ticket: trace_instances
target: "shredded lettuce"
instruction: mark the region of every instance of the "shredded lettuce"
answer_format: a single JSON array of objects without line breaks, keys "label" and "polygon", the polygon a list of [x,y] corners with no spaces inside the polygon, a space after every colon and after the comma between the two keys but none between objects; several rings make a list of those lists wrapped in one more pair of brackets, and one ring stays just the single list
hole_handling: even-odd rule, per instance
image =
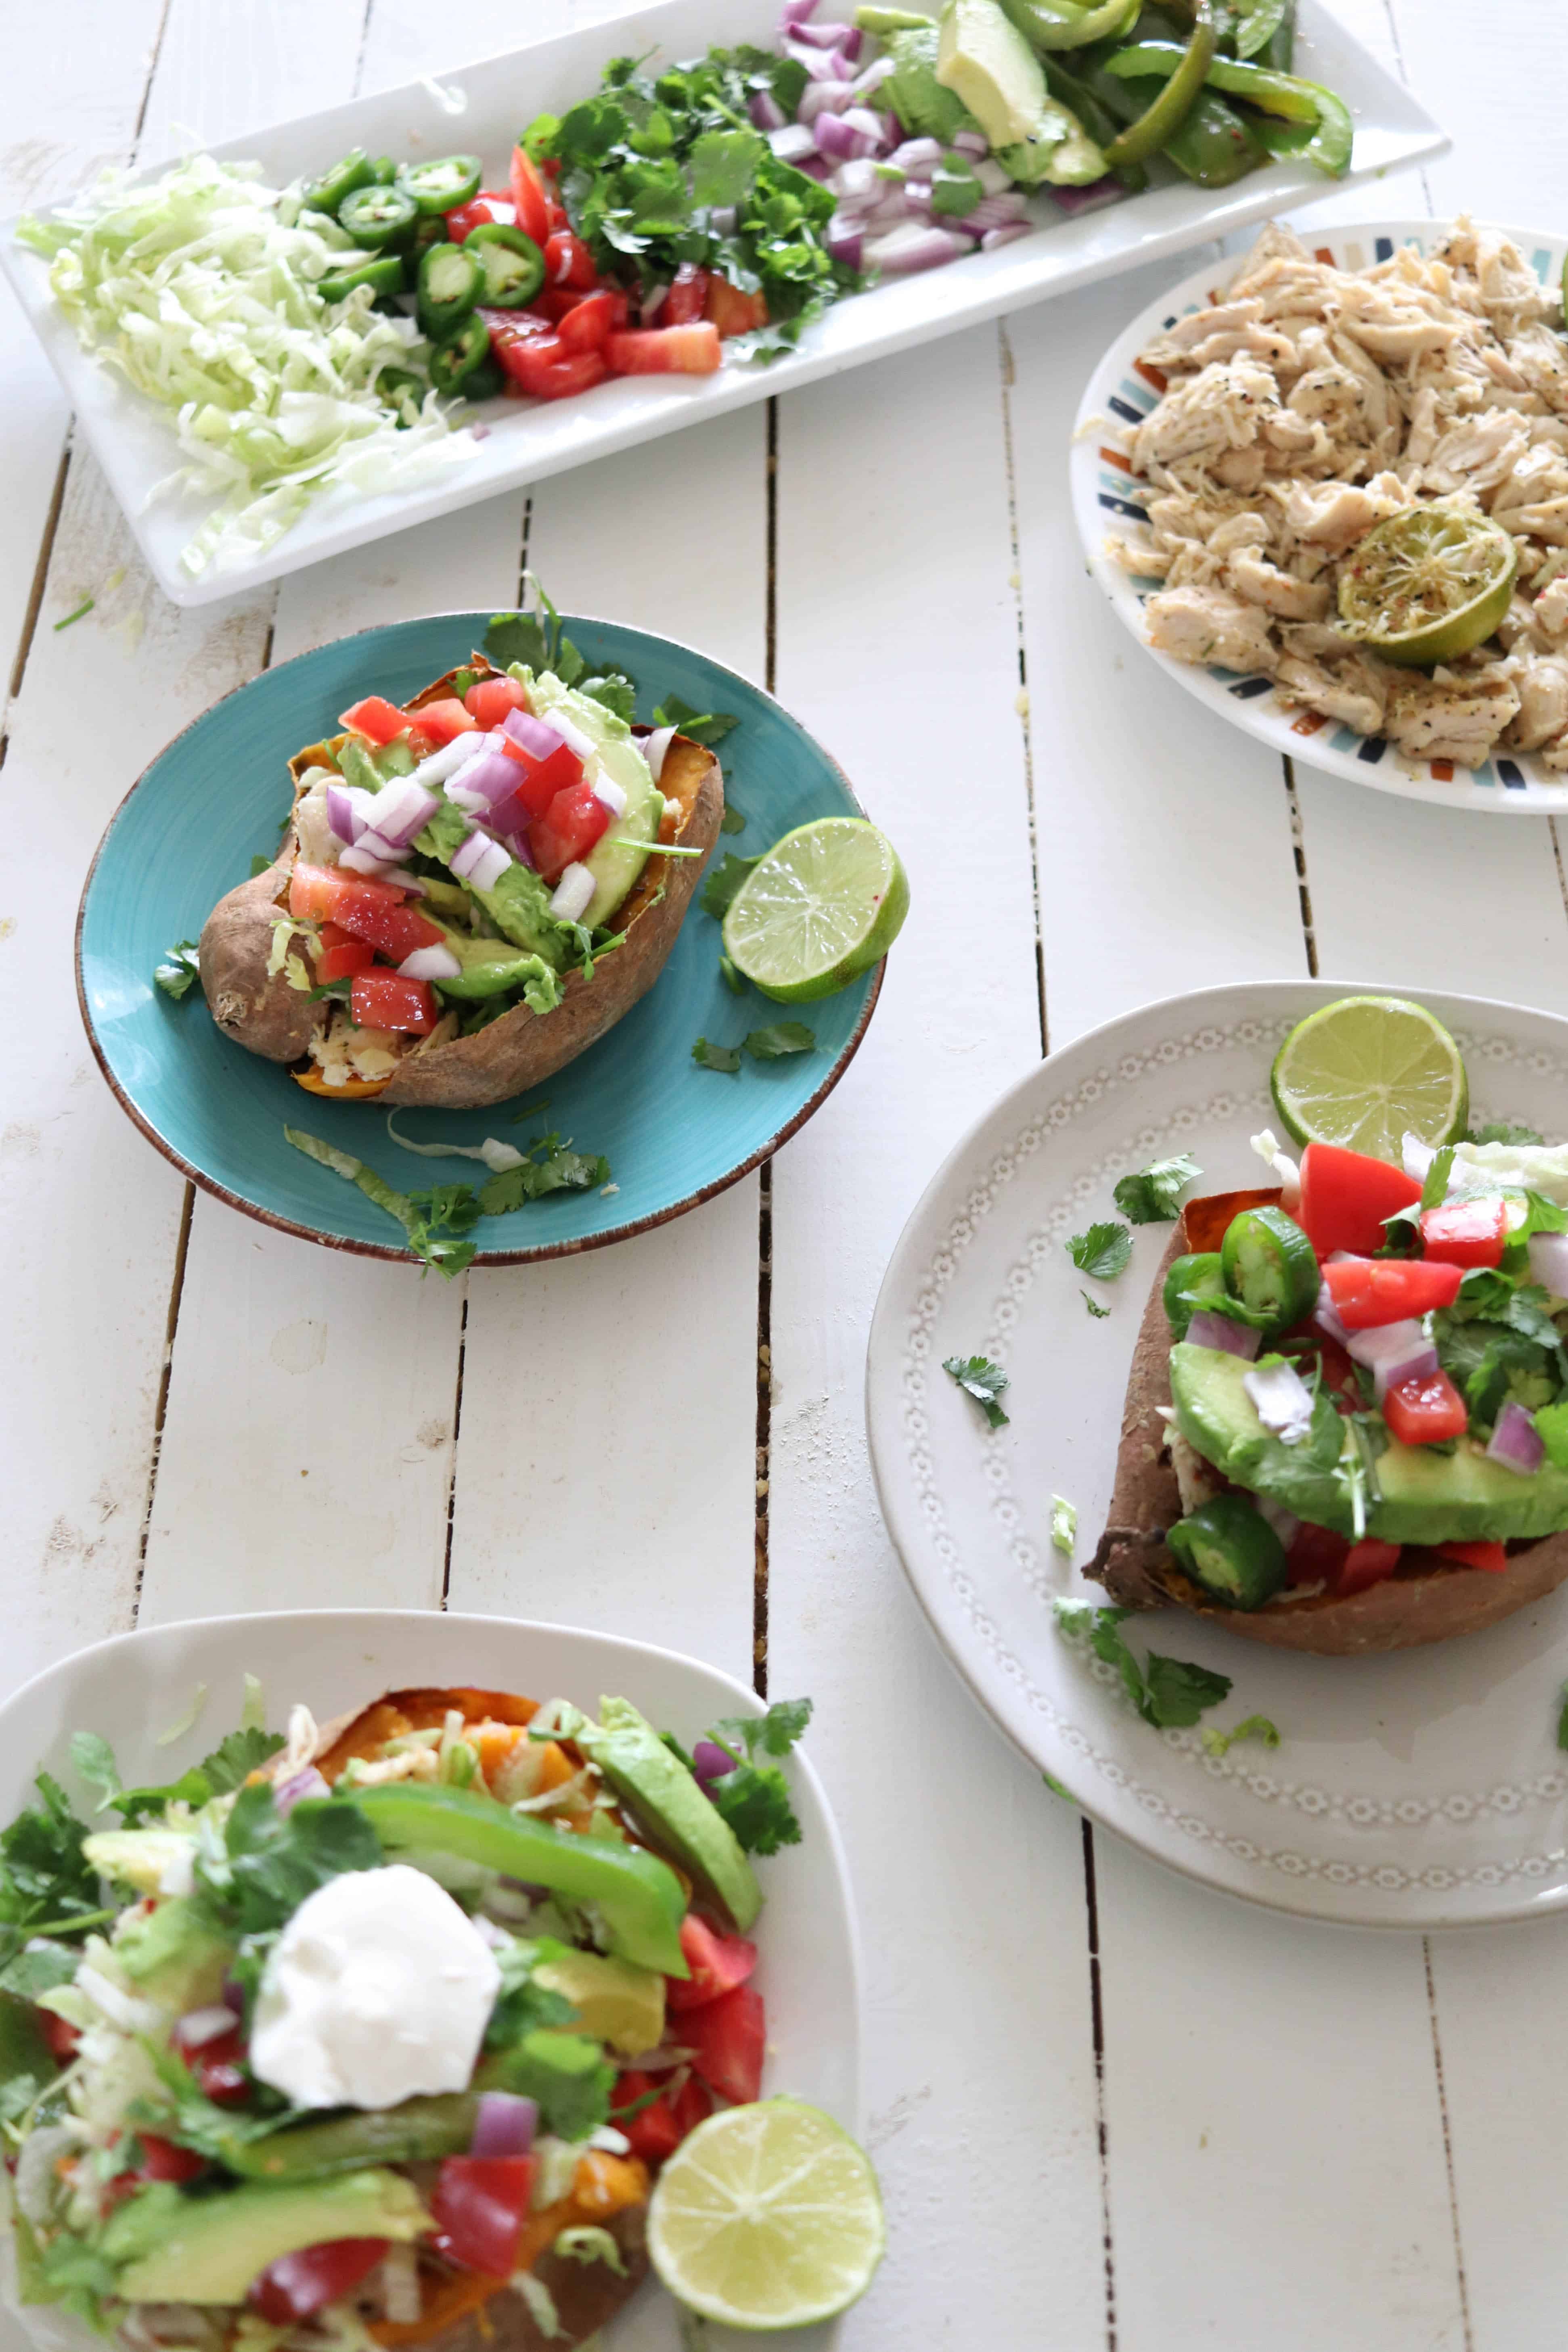
[{"label": "shredded lettuce", "polygon": [[175,411],[175,434],[186,462],[153,492],[194,489],[218,501],[181,556],[189,572],[233,570],[255,559],[291,528],[313,499],[334,488],[365,497],[401,489],[472,454],[470,436],[452,432],[448,414],[431,392],[407,426],[377,389],[384,370],[422,372],[427,347],[411,319],[377,312],[368,286],[328,304],[316,289],[322,277],[366,259],[331,218],[300,209],[298,194],[263,185],[258,166],[196,155],[142,184],[116,170],[47,217],[24,217],[16,241],[49,261],[49,287],[84,348],[159,406]]},{"label": "shredded lettuce", "polygon": [[209,1686],[204,1683],[196,1685],[192,1700],[177,1719],[172,1722],[155,1738],[154,1746],[161,1748],[173,1745],[193,1728],[203,1712],[208,1695]]}]

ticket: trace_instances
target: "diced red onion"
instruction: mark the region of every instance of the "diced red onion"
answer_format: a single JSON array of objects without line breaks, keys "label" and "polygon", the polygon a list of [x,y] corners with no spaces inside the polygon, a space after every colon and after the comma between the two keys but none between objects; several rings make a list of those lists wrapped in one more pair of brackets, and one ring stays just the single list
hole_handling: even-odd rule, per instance
[{"label": "diced red onion", "polygon": [[1026,206],[1022,196],[1016,194],[985,197],[954,226],[961,226],[976,235],[983,235],[991,230],[1027,221]]},{"label": "diced red onion", "polygon": [[325,802],[329,827],[336,837],[346,845],[352,845],[363,829],[363,821],[356,815],[350,795],[351,788],[342,784],[329,784],[326,790]]},{"label": "diced red onion", "polygon": [[928,173],[935,170],[942,161],[942,150],[939,141],[926,137],[915,137],[897,146],[888,159],[889,163],[906,173]]},{"label": "diced red onion", "polygon": [[535,860],[526,836],[521,832],[510,832],[504,837],[505,845],[517,862],[531,870],[536,870]]},{"label": "diced red onion", "polygon": [[889,55],[884,55],[878,58],[855,79],[854,89],[858,99],[867,98],[896,70],[896,62]]},{"label": "diced red onion", "polygon": [[818,49],[803,41],[786,41],[784,46],[786,54],[804,66],[810,79],[816,81],[852,81],[853,77],[847,69],[848,63],[837,47]]},{"label": "diced red onion", "polygon": [[884,147],[890,152],[905,141],[908,135],[904,126],[896,114],[889,110],[880,110],[879,118],[881,125]]},{"label": "diced red onion", "polygon": [[449,778],[457,774],[485,741],[483,730],[471,729],[461,730],[420,762],[413,772],[413,781],[426,788],[444,785]]},{"label": "diced red onion", "polygon": [[1275,1532],[1282,1547],[1289,1550],[1302,1524],[1301,1520],[1270,1497],[1255,1494],[1251,1498],[1255,1508]]},{"label": "diced red onion", "polygon": [[815,14],[818,0],[784,0],[779,17],[780,37],[784,37],[805,25]]},{"label": "diced red onion", "polygon": [[1568,1233],[1538,1233],[1529,1237],[1528,1251],[1531,1277],[1555,1297],[1568,1297]]},{"label": "diced red onion", "polygon": [[1516,1400],[1510,1400],[1502,1408],[1486,1453],[1489,1458],[1521,1475],[1533,1475],[1542,1465],[1546,1449],[1536,1429],[1534,1414]]},{"label": "diced red onion", "polygon": [[832,187],[840,203],[874,203],[879,199],[887,184],[879,175],[877,163],[869,156],[860,156],[843,162],[833,175]]},{"label": "diced red onion", "polygon": [[1337,1312],[1331,1293],[1325,1281],[1321,1286],[1318,1301],[1313,1312],[1313,1318],[1321,1328],[1342,1345],[1348,1345],[1350,1335]]},{"label": "diced red onion", "polygon": [[809,128],[802,122],[789,124],[769,134],[769,142],[776,158],[783,163],[798,164],[816,152],[816,124]]},{"label": "diced red onion", "polygon": [[307,1766],[274,1787],[274,1801],[279,1811],[287,1816],[296,1803],[305,1799],[324,1799],[331,1794],[330,1784],[314,1766]]},{"label": "diced red onion", "polygon": [[472,810],[476,803],[488,808],[513,793],[521,777],[518,765],[504,751],[487,749],[483,755],[468,764],[447,786],[447,798],[459,806]]},{"label": "diced red onion", "polygon": [[1292,1363],[1283,1360],[1244,1373],[1243,1385],[1265,1426],[1288,1444],[1299,1443],[1307,1433],[1311,1422],[1313,1397]]},{"label": "diced red onion", "polygon": [[1050,185],[1046,191],[1061,210],[1070,215],[1081,214],[1121,200],[1127,192],[1121,182],[1111,174],[1084,186]]},{"label": "diced red onion", "polygon": [[454,979],[459,976],[463,968],[460,960],[446,943],[437,943],[413,950],[396,968],[403,976],[427,982]]},{"label": "diced red onion", "polygon": [[952,142],[952,150],[973,160],[986,159],[989,154],[989,145],[984,135],[976,131],[962,130],[955,133]]},{"label": "diced red onion", "polygon": [[234,2017],[243,2017],[246,2005],[245,1993],[238,1982],[232,1975],[226,1975],[221,1989],[222,2000]]},{"label": "diced red onion", "polygon": [[387,865],[397,865],[408,855],[405,845],[384,835],[373,826],[366,826],[353,851],[344,853],[344,863],[350,856],[362,856]]},{"label": "diced red onion", "polygon": [[480,2094],[468,2154],[479,2158],[506,2158],[526,2156],[531,2152],[539,2118],[538,2104],[531,2098],[505,2092],[489,2091]]},{"label": "diced red onion", "polygon": [[579,862],[573,862],[566,866],[550,901],[549,911],[556,920],[565,923],[581,921],[591,901],[596,886],[594,876],[586,866]]},{"label": "diced red onion", "polygon": [[469,878],[481,861],[488,847],[492,845],[483,832],[476,828],[470,832],[447,860],[451,872],[460,879]]},{"label": "diced red onion", "polygon": [[979,157],[972,159],[973,173],[987,196],[1000,194],[1013,190],[1021,195],[1022,192],[1015,190],[1015,184],[1004,167],[987,154],[982,153]]},{"label": "diced red onion", "polygon": [[700,1781],[705,1782],[724,1777],[736,1769],[736,1759],[716,1742],[702,1738],[695,1744],[692,1753],[694,1772]]},{"label": "diced red onion", "polygon": [[905,213],[910,218],[929,223],[932,216],[931,209],[932,185],[931,182],[912,174],[906,181],[901,193]]},{"label": "diced red onion", "polygon": [[1401,1160],[1404,1173],[1411,1180],[1424,1185],[1437,1150],[1408,1129],[1402,1137]]},{"label": "diced red onion", "polygon": [[1376,1402],[1381,1404],[1390,1388],[1395,1388],[1412,1377],[1430,1375],[1439,1368],[1436,1350],[1419,1320],[1408,1319],[1348,1333],[1344,1344],[1352,1360],[1373,1371]]},{"label": "diced red onion", "polygon": [[181,2016],[175,2029],[178,2040],[184,2048],[197,2048],[234,2030],[235,2011],[226,2005],[222,2003],[196,2009]]},{"label": "diced red onion", "polygon": [[751,120],[754,127],[764,131],[773,131],[784,128],[788,119],[783,108],[771,90],[764,89],[754,93],[750,102],[749,110]]},{"label": "diced red onion", "polygon": [[369,877],[383,878],[396,871],[396,859],[374,855],[363,845],[363,835],[361,844],[344,850],[338,862],[341,868]]},{"label": "diced red onion", "polygon": [[512,709],[502,721],[501,731],[541,763],[565,742],[565,736],[558,727],[521,709]]},{"label": "diced red onion", "polygon": [[841,116],[826,111],[818,116],[812,129],[816,142],[822,154],[837,163],[873,156],[881,141],[875,118],[863,109],[851,108]]},{"label": "diced red onion", "polygon": [[426,789],[413,775],[390,782],[376,797],[374,805],[373,830],[395,849],[406,849],[440,805],[437,794]]},{"label": "diced red onion", "polygon": [[792,167],[819,184],[825,184],[830,177],[834,167],[825,159],[817,155],[805,158]]},{"label": "diced red onion", "polygon": [[713,233],[722,236],[731,235],[735,230],[739,210],[734,206],[711,207],[709,216],[710,226]]},{"label": "diced red onion", "polygon": [[985,232],[981,238],[981,249],[986,251],[994,250],[1031,233],[1033,225],[1027,222],[1016,222],[1004,225]]},{"label": "diced red onion", "polygon": [[854,84],[848,80],[808,82],[797,109],[797,125],[813,125],[823,113],[840,115],[855,103]]},{"label": "diced red onion", "polygon": [[624,788],[608,778],[601,777],[593,785],[594,797],[609,809],[613,818],[618,818],[625,814],[627,795]]},{"label": "diced red onion", "polygon": [[641,747],[655,784],[659,782],[669,745],[679,730],[673,727],[667,727],[649,733]]},{"label": "diced red onion", "polygon": [[572,751],[584,762],[592,756],[596,748],[594,739],[574,723],[565,713],[557,711],[549,722]]},{"label": "diced red onion", "polygon": [[824,231],[824,244],[831,257],[849,268],[858,271],[862,268],[863,237],[860,226],[842,212],[836,212]]},{"label": "diced red onion", "polygon": [[1191,1344],[1220,1350],[1247,1360],[1256,1360],[1259,1348],[1261,1333],[1216,1310],[1198,1310],[1190,1318],[1186,1336]]},{"label": "diced red onion", "polygon": [[942,265],[968,250],[964,241],[942,229],[911,222],[872,241],[865,250],[865,266],[890,275],[906,274]]},{"label": "diced red onion", "polygon": [[790,27],[794,39],[819,48],[841,48],[851,57],[858,56],[862,38],[859,28],[837,22],[802,23]]},{"label": "diced red onion", "polygon": [[912,215],[905,187],[896,184],[869,213],[858,217],[857,224],[866,236],[875,236],[908,224]]}]

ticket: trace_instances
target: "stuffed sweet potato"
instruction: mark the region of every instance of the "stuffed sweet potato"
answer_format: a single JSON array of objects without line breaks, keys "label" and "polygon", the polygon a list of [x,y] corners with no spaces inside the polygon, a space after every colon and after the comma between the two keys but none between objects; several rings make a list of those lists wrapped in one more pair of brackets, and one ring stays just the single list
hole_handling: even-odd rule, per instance
[{"label": "stuffed sweet potato", "polygon": [[200,934],[200,979],[215,1023],[237,1045],[293,1068],[305,1089],[331,1097],[449,1108],[487,1106],[531,1088],[593,1045],[651,988],[668,957],[719,832],[724,806],[721,766],[710,750],[669,729],[640,742],[619,719],[547,672],[500,672],[480,654],[399,709],[372,695],[344,714],[345,732],[304,750],[289,763],[296,793],[285,840],[271,866],[220,900]]},{"label": "stuffed sweet potato", "polygon": [[[1131,1370],[1108,1522],[1089,1572],[1118,1604],[1140,1610],[1176,1604],[1256,1643],[1325,1654],[1358,1654],[1424,1644],[1479,1630],[1548,1595],[1568,1578],[1568,1475],[1545,1458],[1529,1472],[1500,1463],[1487,1434],[1507,1404],[1476,1388],[1481,1431],[1465,1430],[1466,1402],[1455,1395],[1458,1433],[1428,1440],[1401,1421],[1400,1393],[1377,1395],[1366,1360],[1373,1330],[1396,1334],[1390,1346],[1421,1349],[1418,1321],[1340,1328],[1331,1290],[1311,1265],[1312,1302],[1276,1332],[1230,1320],[1246,1301],[1221,1290],[1220,1251],[1228,1235],[1263,1211],[1252,1244],[1285,1234],[1310,1209],[1283,1214],[1278,1188],[1191,1202],[1173,1229],[1143,1317]],[[1442,1281],[1452,1303],[1435,1317],[1441,1349],[1480,1363],[1484,1339],[1459,1296],[1466,1271],[1455,1265]],[[1336,1251],[1325,1268],[1348,1297],[1363,1265],[1381,1266],[1373,1282],[1398,1285],[1399,1265]],[[1418,1410],[1424,1382],[1429,1411],[1445,1378],[1435,1345],[1430,1366],[1410,1376]],[[1292,1375],[1308,1397],[1289,1422]],[[1488,1303],[1474,1282],[1469,1301]]]}]

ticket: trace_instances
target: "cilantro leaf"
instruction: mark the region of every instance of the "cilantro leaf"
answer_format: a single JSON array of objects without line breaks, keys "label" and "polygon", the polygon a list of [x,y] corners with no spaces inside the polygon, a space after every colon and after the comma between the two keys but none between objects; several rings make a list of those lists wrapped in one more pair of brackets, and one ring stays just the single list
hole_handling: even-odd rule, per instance
[{"label": "cilantro leaf", "polygon": [[533,1980],[533,1970],[548,1955],[539,1943],[515,1938],[496,1952],[502,1982],[484,2036],[484,2047],[492,2050],[511,2046],[536,2029],[572,2024],[577,2014],[570,2000]]},{"label": "cilantro leaf", "polygon": [[1088,1293],[1080,1290],[1080,1295],[1090,1316],[1098,1319],[1108,1319],[1110,1310],[1096,1303]]},{"label": "cilantro leaf", "polygon": [[[199,978],[199,950],[197,942],[186,940],[179,942],[168,950],[154,968],[153,978],[156,986],[164,993],[176,1000],[183,999]],[[270,861],[262,861],[263,871]]]},{"label": "cilantro leaf", "polygon": [[760,857],[742,858],[727,853],[717,867],[710,868],[703,886],[700,901],[703,910],[717,919],[722,919],[742,886],[760,861]]},{"label": "cilantro leaf", "polygon": [[691,1050],[691,1059],[700,1067],[726,1074],[737,1074],[741,1066],[741,1052],[739,1048],[731,1048],[712,1044],[703,1036],[699,1036]]},{"label": "cilantro leaf", "polygon": [[584,696],[595,700],[630,726],[634,722],[636,714],[636,688],[631,679],[621,672],[609,672],[583,678],[576,688]]},{"label": "cilantro leaf", "polygon": [[229,1793],[241,1787],[249,1775],[284,1745],[281,1736],[256,1727],[232,1731],[206,1758],[168,1784],[125,1789],[120,1787],[111,1750],[93,1733],[77,1733],[72,1740],[73,1761],[80,1774],[105,1790],[99,1810],[113,1805],[128,1826],[177,1801],[199,1809],[216,1796]]},{"label": "cilantro leaf", "polygon": [[1123,1273],[1131,1257],[1131,1239],[1128,1227],[1111,1220],[1092,1223],[1086,1233],[1070,1237],[1065,1246],[1078,1269],[1100,1280],[1110,1280]]},{"label": "cilantro leaf", "polygon": [[997,1400],[1009,1384],[1008,1376],[997,1365],[982,1356],[972,1356],[964,1360],[956,1356],[943,1360],[942,1368],[981,1407],[989,1427],[993,1429],[1008,1424],[1009,1416],[1002,1411]]},{"label": "cilantro leaf", "polygon": [[1133,1224],[1173,1221],[1180,1213],[1181,1193],[1204,1172],[1189,1154],[1181,1154],[1150,1163],[1142,1170],[1121,1179],[1113,1190],[1114,1204]]},{"label": "cilantro leaf", "polygon": [[47,1926],[55,1934],[68,1934],[103,1916],[96,1874],[80,1853],[86,1828],[74,1815],[64,1790],[49,1774],[41,1771],[35,1780],[40,1801],[24,1810],[0,1835],[0,1963],[9,1962],[28,1938]]},{"label": "cilantro leaf", "polygon": [[1051,1498],[1050,1538],[1053,1548],[1070,1559],[1076,1543],[1078,1515],[1076,1507],[1061,1496],[1054,1494]]},{"label": "cilantro leaf", "polygon": [[693,142],[689,156],[691,199],[697,207],[738,207],[749,193],[762,160],[770,152],[766,142],[755,129],[737,129],[702,131]]},{"label": "cilantro leaf", "polygon": [[773,1024],[748,1034],[744,1041],[745,1051],[758,1060],[769,1060],[816,1049],[815,1034],[799,1020]]},{"label": "cilantro leaf", "polygon": [[721,819],[721,830],[726,834],[738,834],[745,830],[748,820],[742,812],[727,797]]},{"label": "cilantro leaf", "polygon": [[270,1784],[258,1783],[241,1788],[225,1827],[225,1848],[220,1855],[203,1850],[196,1858],[195,1904],[206,1923],[231,1940],[277,1930],[317,1887],[347,1872],[380,1866],[381,1843],[370,1821],[347,1800],[304,1799],[285,1817],[278,1810]]},{"label": "cilantro leaf", "polygon": [[521,1166],[494,1174],[479,1192],[479,1208],[484,1215],[500,1215],[559,1191],[585,1191],[610,1180],[609,1161],[602,1156],[581,1153],[562,1143],[558,1133],[552,1132],[531,1146]]},{"label": "cilantro leaf", "polygon": [[1497,1144],[1511,1146],[1542,1146],[1545,1139],[1540,1132],[1524,1124],[1493,1121],[1478,1128],[1473,1126],[1467,1130],[1465,1140],[1472,1144]]},{"label": "cilantro leaf", "polygon": [[1142,1664],[1122,1636],[1121,1626],[1131,1612],[1124,1608],[1099,1607],[1087,1601],[1059,1600],[1054,1604],[1058,1629],[1070,1637],[1083,1636],[1099,1657],[1118,1670],[1127,1695],[1142,1720],[1155,1728],[1186,1727],[1195,1723],[1205,1710],[1226,1698],[1233,1685],[1229,1678],[1193,1664],[1150,1652]]},{"label": "cilantro leaf", "polygon": [[800,1827],[792,1804],[787,1780],[776,1763],[758,1763],[759,1757],[783,1758],[805,1733],[814,1707],[809,1698],[773,1703],[763,1717],[721,1718],[711,1727],[710,1737],[736,1759],[735,1769],[708,1784],[710,1798],[745,1851],[767,1855],[800,1841]]},{"label": "cilantro leaf", "polygon": [[204,2094],[177,2051],[143,2037],[140,2046],[173,2104],[167,2106],[150,2098],[136,2098],[131,2107],[132,2121],[147,2126],[211,2161],[227,2163],[234,2149],[268,2135],[296,2116],[289,2109],[259,2116],[216,2104]]},{"label": "cilantro leaf", "polygon": [[248,878],[255,879],[261,874],[268,870],[275,860],[262,854],[254,854],[250,861]]},{"label": "cilantro leaf", "polygon": [[761,1717],[747,1717],[719,1719],[710,1728],[716,1741],[732,1752],[739,1748],[750,1758],[759,1752],[783,1758],[805,1733],[815,1707],[811,1698],[773,1702]]},{"label": "cilantro leaf", "polygon": [[1447,1195],[1455,1156],[1455,1146],[1447,1145],[1435,1152],[1423,1184],[1417,1209],[1423,1211],[1440,1204]]},{"label": "cilantro leaf", "polygon": [[1214,1726],[1205,1726],[1200,1733],[1201,1743],[1207,1755],[1223,1758],[1233,1745],[1242,1741],[1256,1739],[1268,1748],[1278,1748],[1280,1744],[1280,1733],[1270,1719],[1258,1713],[1246,1718],[1227,1731]]},{"label": "cilantro leaf", "polygon": [[[674,727],[689,739],[712,749],[740,723],[734,715],[700,712],[678,694],[668,694],[653,714],[654,728]],[[731,811],[727,805],[721,827],[726,832],[743,830],[745,819],[735,811],[736,822],[731,823]]]}]

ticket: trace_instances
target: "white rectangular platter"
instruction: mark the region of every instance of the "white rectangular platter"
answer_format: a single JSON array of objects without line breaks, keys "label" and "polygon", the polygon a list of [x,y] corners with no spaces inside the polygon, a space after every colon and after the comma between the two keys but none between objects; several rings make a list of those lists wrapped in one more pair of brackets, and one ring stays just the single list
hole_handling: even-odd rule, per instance
[{"label": "white rectangular platter", "polygon": [[[1178,182],[1072,219],[1038,196],[1038,230],[1003,247],[845,299],[805,335],[797,351],[766,367],[728,362],[711,377],[619,379],[564,402],[501,401],[485,406],[486,432],[467,459],[414,488],[372,499],[329,493],[273,546],[242,564],[190,574],[180,556],[207,511],[205,500],[152,494],[179,465],[179,451],[163,415],[84,352],[49,295],[46,264],[14,243],[14,219],[0,227],[0,262],[16,288],[161,587],[179,605],[211,604],[387,534],[744,404],[1214,238],[1326,192],[1322,175],[1284,161],[1217,192]],[[673,59],[746,40],[772,45],[777,0],[659,0],[661,5],[251,134],[214,150],[222,158],[253,157],[274,185],[322,170],[350,147],[415,159],[460,150],[481,153],[492,185],[518,133],[539,110],[558,111],[595,89],[605,61],[624,53]],[[1450,142],[1431,118],[1314,0],[1303,0],[1294,69],[1339,91],[1355,117],[1354,182],[1443,152]]]}]

